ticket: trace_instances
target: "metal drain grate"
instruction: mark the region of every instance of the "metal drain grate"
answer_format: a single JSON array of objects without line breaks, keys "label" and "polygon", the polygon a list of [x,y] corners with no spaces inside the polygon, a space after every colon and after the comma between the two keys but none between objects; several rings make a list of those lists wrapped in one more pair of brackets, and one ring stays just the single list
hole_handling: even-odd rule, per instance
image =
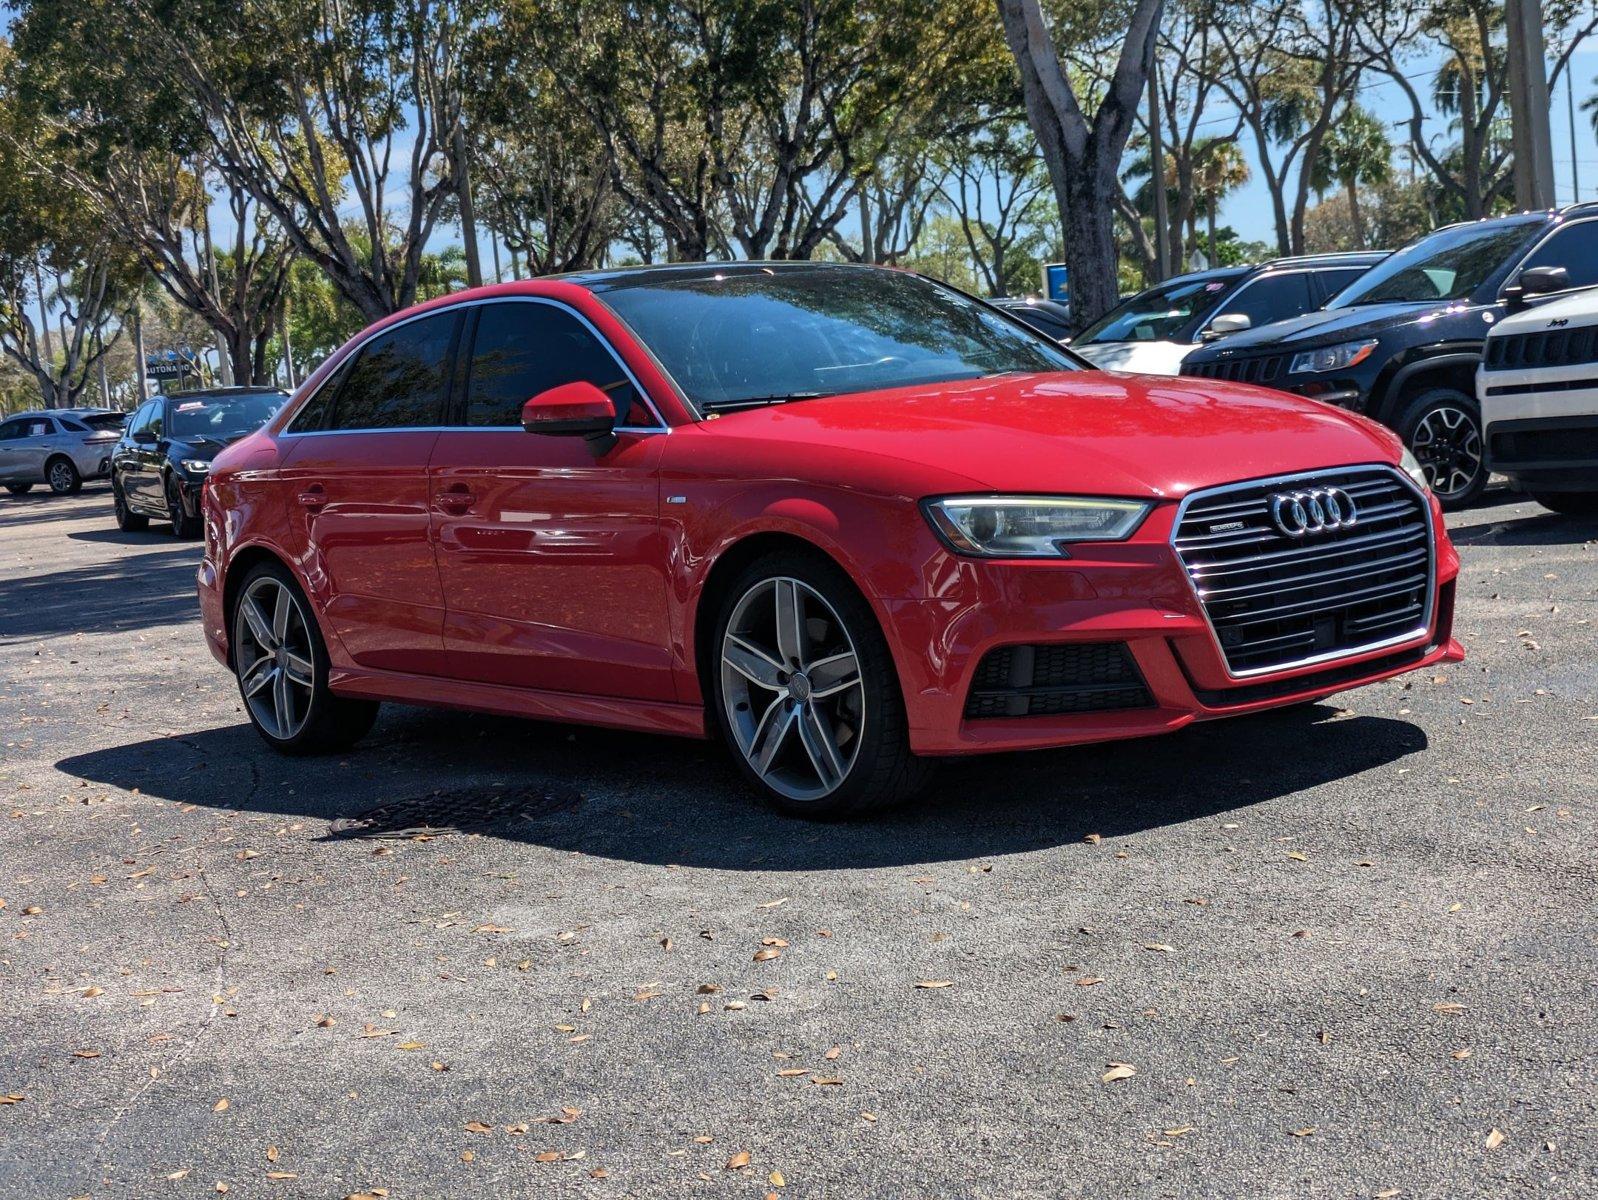
[{"label": "metal drain grate", "polygon": [[350,817],[335,819],[329,827],[330,838],[404,838],[486,832],[549,815],[574,810],[582,801],[576,789],[558,786],[545,788],[519,788],[485,787],[437,792],[433,794],[390,802]]}]

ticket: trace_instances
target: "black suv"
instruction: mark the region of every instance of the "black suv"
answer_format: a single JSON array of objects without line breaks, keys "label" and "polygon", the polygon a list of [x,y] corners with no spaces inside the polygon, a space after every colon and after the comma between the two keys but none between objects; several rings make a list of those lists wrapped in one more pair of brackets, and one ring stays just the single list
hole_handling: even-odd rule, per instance
[{"label": "black suv", "polygon": [[1445,508],[1460,507],[1478,496],[1488,481],[1474,379],[1488,328],[1527,297],[1598,286],[1598,202],[1545,212],[1525,213],[1446,226],[1399,250],[1332,299],[1323,310],[1195,349],[1182,363],[1181,374],[1255,383],[1308,396],[1369,415],[1398,431]]},{"label": "black suv", "polygon": [[156,397],[143,405],[128,419],[126,431],[112,452],[110,471],[117,527],[128,532],[146,529],[151,518],[170,522],[175,536],[192,537],[200,531],[198,497],[213,458],[227,445],[260,428],[289,397],[281,390],[253,387],[200,390]]}]

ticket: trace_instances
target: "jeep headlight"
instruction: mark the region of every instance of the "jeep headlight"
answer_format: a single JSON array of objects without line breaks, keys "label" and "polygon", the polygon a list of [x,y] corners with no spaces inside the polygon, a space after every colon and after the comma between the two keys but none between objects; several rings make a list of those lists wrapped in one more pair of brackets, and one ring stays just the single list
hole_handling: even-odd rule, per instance
[{"label": "jeep headlight", "polygon": [[987,557],[1066,557],[1062,544],[1087,541],[1121,541],[1133,533],[1153,506],[1148,502],[1115,498],[1019,496],[958,496],[925,501],[924,510],[935,531],[950,548],[961,555]]},{"label": "jeep headlight", "polygon": [[1290,374],[1311,373],[1323,373],[1348,369],[1367,359],[1379,344],[1375,339],[1345,343],[1301,352],[1294,356],[1290,365]]}]

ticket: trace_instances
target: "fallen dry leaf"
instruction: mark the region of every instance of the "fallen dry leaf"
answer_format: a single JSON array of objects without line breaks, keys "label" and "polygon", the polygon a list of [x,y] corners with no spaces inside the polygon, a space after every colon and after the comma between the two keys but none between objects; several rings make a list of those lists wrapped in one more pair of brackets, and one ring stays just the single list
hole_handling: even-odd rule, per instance
[{"label": "fallen dry leaf", "polygon": [[230,1101],[225,1097],[218,1100],[213,1106],[212,1111],[220,1113],[227,1110],[230,1106]]},{"label": "fallen dry leaf", "polygon": [[1165,953],[1169,953],[1173,951],[1173,947],[1167,944],[1159,943],[1143,943],[1143,949]]},{"label": "fallen dry leaf", "polygon": [[914,987],[920,989],[939,989],[953,986],[953,980],[923,980],[915,982]]},{"label": "fallen dry leaf", "polygon": [[760,962],[771,960],[780,957],[781,953],[780,949],[773,947],[765,947],[758,951],[753,956],[753,961]]},{"label": "fallen dry leaf", "polygon": [[101,1056],[101,1051],[93,1049],[79,1049],[72,1052],[73,1057],[84,1059],[93,1059]]},{"label": "fallen dry leaf", "polygon": [[1306,1137],[1312,1135],[1317,1132],[1317,1127],[1305,1127],[1291,1131],[1292,1136],[1297,1137]]},{"label": "fallen dry leaf", "polygon": [[559,1161],[562,1156],[559,1151],[546,1151],[535,1154],[534,1162],[545,1163]]},{"label": "fallen dry leaf", "polygon": [[1100,1077],[1105,1083],[1131,1078],[1137,1074],[1137,1068],[1131,1064],[1123,1063],[1109,1063],[1109,1069]]},{"label": "fallen dry leaf", "polygon": [[492,1133],[492,1126],[479,1121],[470,1121],[465,1124],[465,1129],[469,1132],[482,1135],[486,1135]]},{"label": "fallen dry leaf", "polygon": [[1499,1129],[1495,1127],[1491,1129],[1484,1142],[1485,1147],[1489,1150],[1495,1149],[1502,1144],[1505,1140],[1506,1135]]},{"label": "fallen dry leaf", "polygon": [[1079,987],[1090,987],[1104,982],[1103,977],[1088,976],[1079,978],[1075,981],[1075,985]]},{"label": "fallen dry leaf", "polygon": [[746,1151],[738,1151],[728,1159],[725,1170],[737,1170],[748,1166],[751,1160],[750,1152]]},{"label": "fallen dry leaf", "polygon": [[768,1176],[768,1181],[771,1186],[776,1187],[781,1187],[785,1186],[786,1180],[781,1171],[773,1169]]}]

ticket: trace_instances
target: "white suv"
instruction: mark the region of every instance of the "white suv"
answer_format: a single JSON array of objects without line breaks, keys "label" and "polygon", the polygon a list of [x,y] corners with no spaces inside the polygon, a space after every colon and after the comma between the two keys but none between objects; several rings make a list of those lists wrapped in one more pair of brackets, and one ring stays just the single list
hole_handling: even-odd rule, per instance
[{"label": "white suv", "polygon": [[1568,515],[1598,515],[1598,290],[1590,290],[1513,313],[1490,330],[1477,379],[1488,465],[1551,510]]}]

